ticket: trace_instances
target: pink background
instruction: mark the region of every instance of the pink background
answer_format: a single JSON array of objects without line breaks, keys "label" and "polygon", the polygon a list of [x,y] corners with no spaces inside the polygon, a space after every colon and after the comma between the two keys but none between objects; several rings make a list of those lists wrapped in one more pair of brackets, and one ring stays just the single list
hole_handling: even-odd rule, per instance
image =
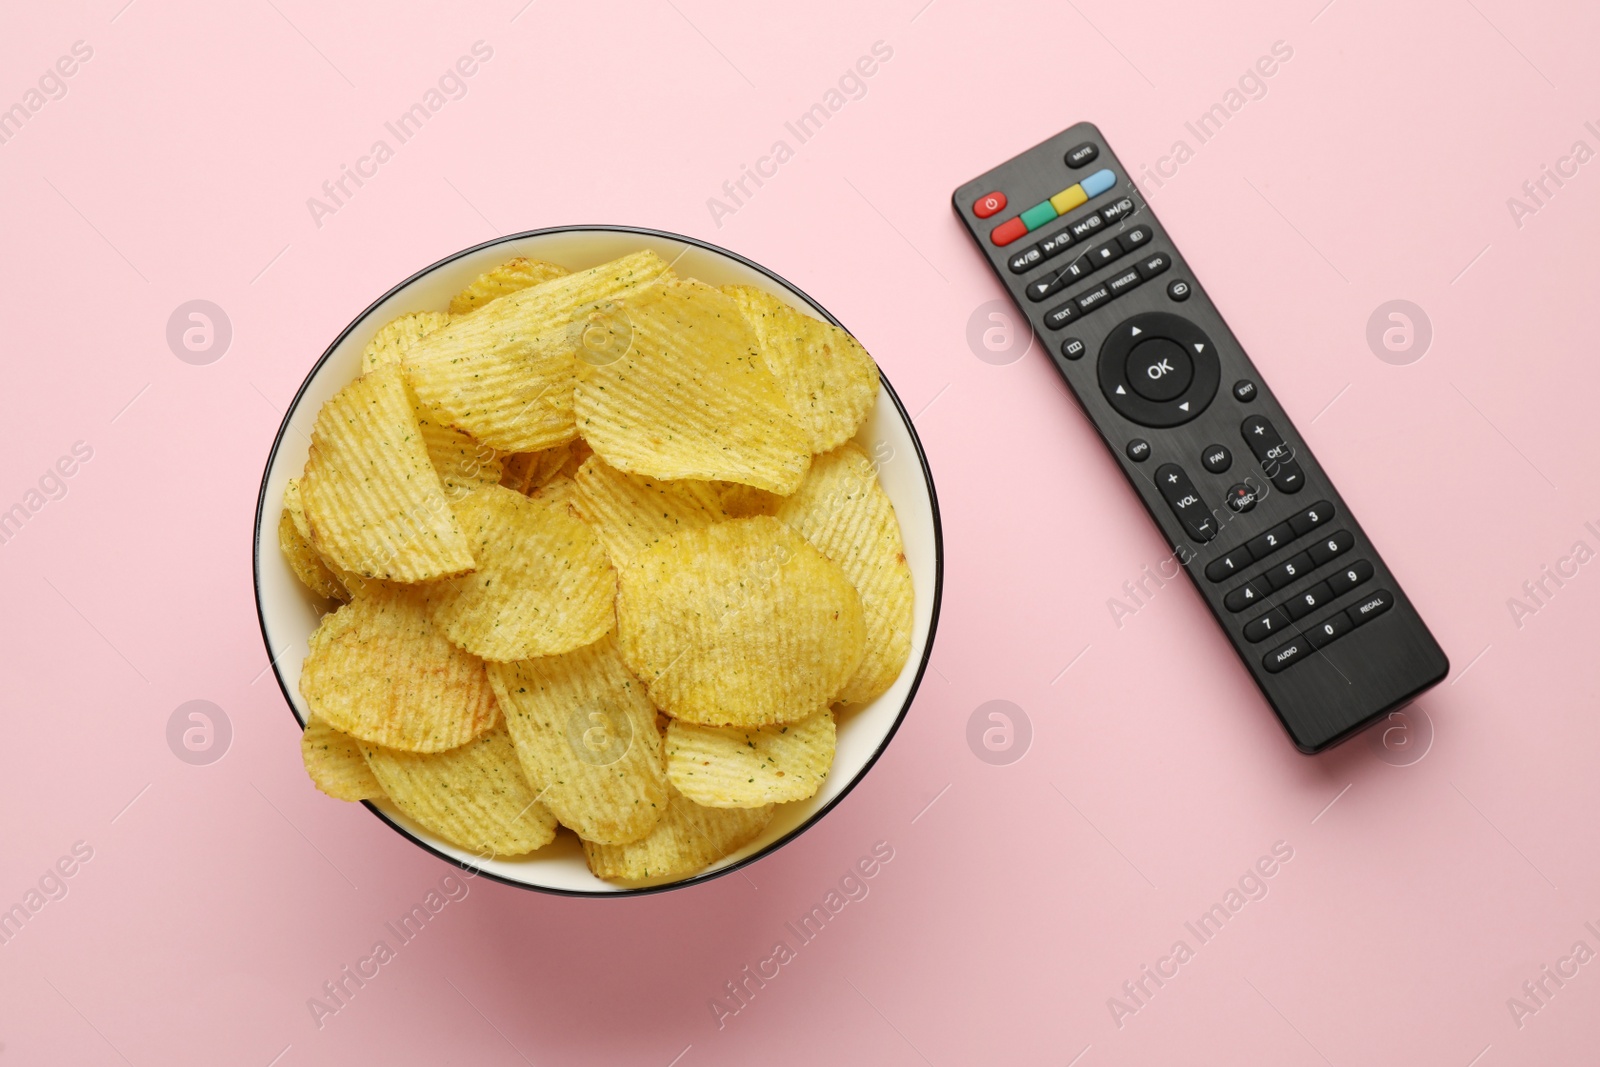
[{"label": "pink background", "polygon": [[[0,551],[5,724],[0,907],[19,901],[80,840],[94,855],[0,952],[0,1064],[675,1063],[1540,1064],[1585,1062],[1600,1043],[1600,964],[1589,962],[1519,1027],[1506,1002],[1600,928],[1600,723],[1593,714],[1600,566],[1586,565],[1518,628],[1506,602],[1600,523],[1593,319],[1600,162],[1589,163],[1519,228],[1506,203],[1600,119],[1594,12],[1541,0],[1092,5],[803,3],[781,12],[710,0],[573,5],[509,0],[446,13],[416,6],[98,0],[30,7],[0,34],[0,106],[10,106],[78,39],[94,54],[0,151],[0,238],[7,383],[0,433],[0,510],[18,502],[78,440],[94,454]],[[418,267],[502,232],[573,222],[637,223],[709,239],[766,264],[818,298],[864,340],[915,415],[943,500],[947,562],[944,609],[929,676],[900,734],[870,777],[818,828],[748,871],[690,891],[634,900],[559,900],[476,880],[319,1030],[305,1004],[451,869],[309,785],[256,628],[248,559],[259,474],[285,405],[319,352],[366,303]],[[947,206],[955,186],[1078,119],[1097,121],[1130,167],[1153,163],[1278,40],[1294,57],[1151,200],[1452,658],[1453,673],[1383,745],[1366,735],[1318,759],[1296,755],[1189,587],[1171,583],[1118,628],[1106,604],[1165,549],[1041,355],[995,366],[967,346],[968,318],[1002,293]],[[494,57],[336,213],[314,224],[305,202],[481,39]],[[895,859],[720,1030],[708,1004],[881,840]],[[755,196],[717,226],[705,204],[880,40],[894,56]],[[1120,1028],[1108,1006],[1249,868],[1281,840],[1294,858]],[[1421,305],[1435,332],[1425,357],[1402,367],[1378,360],[1364,339],[1369,314],[1396,297]],[[214,364],[181,363],[164,339],[171,311],[198,297],[226,310],[234,340]],[[220,705],[234,733],[222,760],[195,767],[168,750],[168,716],[194,698]],[[1022,707],[1034,732],[1024,759],[995,767],[967,747],[968,717],[997,698]]]}]

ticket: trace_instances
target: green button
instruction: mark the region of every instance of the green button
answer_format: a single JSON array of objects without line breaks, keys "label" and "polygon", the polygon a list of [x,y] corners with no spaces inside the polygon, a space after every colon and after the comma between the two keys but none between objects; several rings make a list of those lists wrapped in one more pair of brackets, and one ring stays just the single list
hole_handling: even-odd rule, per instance
[{"label": "green button", "polygon": [[1057,213],[1050,201],[1046,200],[1021,213],[1020,217],[1029,232],[1057,218]]}]

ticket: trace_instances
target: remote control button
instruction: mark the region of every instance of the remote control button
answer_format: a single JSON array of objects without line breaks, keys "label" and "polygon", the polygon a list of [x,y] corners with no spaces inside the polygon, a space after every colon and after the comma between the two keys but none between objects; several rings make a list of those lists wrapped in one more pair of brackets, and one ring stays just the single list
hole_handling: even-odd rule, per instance
[{"label": "remote control button", "polygon": [[1296,537],[1302,536],[1331,519],[1334,514],[1334,507],[1324,500],[1291,517],[1288,521]]},{"label": "remote control button", "polygon": [[1132,213],[1136,209],[1131,198],[1125,197],[1100,209],[1099,213],[1103,220],[1108,224],[1112,223],[1124,216]]},{"label": "remote control button", "polygon": [[1246,379],[1241,379],[1234,384],[1232,390],[1235,399],[1242,403],[1252,402],[1257,393],[1257,388],[1254,382]]},{"label": "remote control button", "polygon": [[1189,284],[1182,280],[1175,280],[1168,285],[1167,292],[1170,299],[1176,302],[1183,302],[1189,298],[1191,291]]},{"label": "remote control button", "polygon": [[1346,613],[1342,612],[1304,631],[1303,636],[1309,640],[1313,650],[1321,648],[1350,632],[1354,627],[1354,623]]},{"label": "remote control button", "polygon": [[1096,265],[1085,255],[1058,269],[1058,275],[1065,280],[1063,284],[1069,285],[1077,281],[1085,278],[1094,271]]},{"label": "remote control button", "polygon": [[1085,142],[1067,151],[1065,155],[1065,163],[1069,168],[1078,169],[1093,161],[1098,157],[1099,151],[1097,146],[1091,142]]},{"label": "remote control button", "polygon": [[1141,341],[1128,355],[1127,376],[1132,387],[1139,395],[1153,401],[1162,402],[1173,400],[1183,394],[1193,377],[1193,361],[1178,343],[1162,336]]},{"label": "remote control button", "polygon": [[1054,220],[1059,214],[1050,200],[1046,200],[1027,209],[1018,216],[1029,231],[1033,230]]},{"label": "remote control button", "polygon": [[1278,673],[1302,659],[1312,651],[1309,639],[1302,635],[1294,640],[1268,653],[1263,659],[1263,666],[1270,673]]},{"label": "remote control button", "polygon": [[1247,547],[1255,560],[1259,561],[1287,546],[1296,536],[1288,523],[1281,523],[1248,542]]},{"label": "remote control button", "polygon": [[1323,581],[1302,592],[1281,605],[1293,619],[1300,619],[1320,608],[1333,599],[1333,594],[1327,582]]},{"label": "remote control button", "polygon": [[1064,358],[1075,361],[1081,358],[1087,349],[1083,341],[1075,337],[1069,337],[1062,342],[1061,351]]},{"label": "remote control button", "polygon": [[1081,312],[1087,313],[1111,299],[1111,295],[1107,286],[1103,284],[1080,295],[1076,301]]},{"label": "remote control button", "polygon": [[1079,316],[1080,312],[1074,302],[1069,302],[1052,309],[1045,314],[1044,321],[1047,328],[1051,330],[1057,330],[1062,328],[1068,323]]},{"label": "remote control button", "polygon": [[1008,261],[1008,269],[1014,273],[1023,273],[1044,260],[1045,256],[1040,245],[1036,244],[1013,255]]},{"label": "remote control button", "polygon": [[[1214,398],[1220,380],[1220,366],[1211,339],[1190,320],[1173,314],[1157,312],[1129,316],[1109,331],[1100,349],[1097,371],[1102,391],[1119,414],[1142,426],[1167,428],[1184,424],[1203,412]],[[1158,340],[1163,343],[1147,350],[1139,346]],[[1130,358],[1137,347],[1141,358]]]},{"label": "remote control button", "polygon": [[1129,228],[1117,238],[1117,242],[1124,253],[1130,252],[1148,243],[1153,233],[1148,225],[1138,225]]},{"label": "remote control button", "polygon": [[1097,214],[1090,214],[1070,224],[1068,230],[1074,240],[1080,240],[1100,229],[1104,224],[1104,220]]},{"label": "remote control button", "polygon": [[1347,614],[1353,624],[1359,626],[1388,610],[1394,603],[1393,594],[1386,590],[1379,590],[1347,610]]},{"label": "remote control button", "polygon": [[1371,579],[1374,573],[1373,565],[1367,560],[1359,560],[1328,577],[1327,583],[1336,597],[1355,588]]},{"label": "remote control button", "polygon": [[1116,242],[1109,242],[1091,249],[1086,255],[1088,259],[1097,267],[1107,265],[1120,258],[1123,252]]},{"label": "remote control button", "polygon": [[986,219],[1003,210],[1006,206],[1008,201],[1004,193],[996,191],[980,197],[973,207],[974,214],[981,219]]},{"label": "remote control button", "polygon": [[1249,417],[1241,423],[1241,435],[1257,459],[1265,465],[1270,462],[1281,463],[1292,458],[1291,451],[1271,423],[1262,416],[1254,415]]},{"label": "remote control button", "polygon": [[1128,442],[1125,448],[1125,452],[1129,459],[1135,462],[1142,462],[1148,458],[1151,453],[1151,447],[1148,442],[1140,438],[1134,438]]},{"label": "remote control button", "polygon": [[1304,486],[1304,478],[1303,471],[1295,460],[1287,460],[1277,464],[1269,476],[1275,487],[1285,494],[1295,494]]},{"label": "remote control button", "polygon": [[1081,187],[1088,197],[1092,198],[1111,190],[1117,182],[1112,169],[1101,169],[1083,179],[1080,183]]},{"label": "remote control button", "polygon": [[1224,596],[1224,606],[1232,612],[1240,612],[1266,599],[1272,592],[1271,586],[1260,578],[1235,588]]},{"label": "remote control button", "polygon": [[1136,269],[1130,268],[1118,275],[1107,280],[1106,284],[1114,298],[1119,297],[1141,284],[1143,280]]},{"label": "remote control button", "polygon": [[1259,499],[1258,490],[1244,483],[1240,483],[1229,488],[1226,500],[1227,505],[1235,514],[1242,514],[1250,511],[1255,507]]},{"label": "remote control button", "polygon": [[1346,530],[1341,530],[1309,546],[1307,550],[1315,566],[1321,566],[1354,547],[1354,535]]},{"label": "remote control button", "polygon": [[1033,302],[1039,302],[1058,292],[1068,284],[1061,272],[1050,272],[1027,284],[1026,291],[1029,300]]},{"label": "remote control button", "polygon": [[1228,470],[1231,465],[1232,459],[1231,453],[1224,445],[1214,444],[1206,447],[1202,454],[1202,464],[1207,471],[1214,474],[1222,473]]},{"label": "remote control button", "polygon": [[1039,242],[1038,246],[1045,259],[1053,258],[1074,244],[1074,238],[1069,228]]},{"label": "remote control button", "polygon": [[1206,542],[1216,536],[1217,529],[1215,521],[1188,476],[1178,465],[1169,463],[1158,468],[1155,473],[1156,485],[1191,536]]},{"label": "remote control button", "polygon": [[1049,202],[1058,215],[1063,215],[1087,202],[1089,196],[1079,183],[1063,190],[1052,197]]},{"label": "remote control button", "polygon": [[1142,261],[1136,266],[1142,278],[1147,281],[1164,272],[1171,267],[1171,257],[1165,253],[1157,253]]},{"label": "remote control button", "polygon": [[1259,576],[1269,583],[1274,591],[1284,588],[1310,573],[1314,566],[1308,553],[1301,552]]},{"label": "remote control button", "polygon": [[1246,547],[1239,546],[1206,566],[1204,574],[1211,582],[1220,582],[1241,571],[1254,560]]},{"label": "remote control button", "polygon": [[1004,246],[1026,235],[1028,228],[1020,217],[1015,217],[994,228],[990,233],[991,242],[998,246]]},{"label": "remote control button", "polygon": [[1252,643],[1257,643],[1273,635],[1290,631],[1292,629],[1290,616],[1281,608],[1273,608],[1263,615],[1247,623],[1243,631],[1245,638]]}]

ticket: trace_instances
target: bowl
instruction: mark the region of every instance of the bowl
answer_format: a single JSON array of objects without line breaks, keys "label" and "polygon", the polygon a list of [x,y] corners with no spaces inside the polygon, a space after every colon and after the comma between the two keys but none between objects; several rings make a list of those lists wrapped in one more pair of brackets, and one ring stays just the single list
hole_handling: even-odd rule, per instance
[{"label": "bowl", "polygon": [[[577,271],[647,247],[672,264],[678,273],[715,285],[734,283],[760,286],[807,314],[841,326],[824,308],[773,272],[715,245],[664,232],[620,226],[571,226],[525,232],[481,244],[445,258],[401,282],[358,315],[314,364],[291,404],[267,458],[256,515],[254,543],[254,582],[260,627],[275,677],[299,725],[304,726],[309,711],[297,688],[308,639],[328,605],[299,583],[279,550],[276,532],[285,484],[303,469],[316,416],[323,403],[360,374],[362,349],[377,327],[408,312],[444,309],[451,296],[483,272],[516,255],[550,261]],[[621,896],[687,887],[729,873],[783,846],[815,824],[867,774],[903,722],[926,669],[936,626],[942,582],[942,539],[933,479],[909,415],[885,377],[876,406],[855,439],[877,463],[880,482],[896,508],[915,591],[913,638],[908,662],[893,686],[872,703],[839,714],[835,762],[821,790],[809,800],[780,805],[763,835],[691,877],[658,884],[620,887],[591,874],[577,839],[568,832],[526,858],[487,858],[449,843],[417,825],[387,801],[364,801],[375,815],[418,846],[469,871],[529,889],[565,895]]]}]

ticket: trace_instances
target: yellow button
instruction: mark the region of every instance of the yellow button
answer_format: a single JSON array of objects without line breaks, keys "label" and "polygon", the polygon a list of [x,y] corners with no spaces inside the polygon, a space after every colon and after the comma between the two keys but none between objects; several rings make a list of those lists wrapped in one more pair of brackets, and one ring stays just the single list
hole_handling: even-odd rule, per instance
[{"label": "yellow button", "polygon": [[1086,202],[1088,198],[1081,185],[1075,184],[1050,198],[1050,202],[1060,216]]}]

